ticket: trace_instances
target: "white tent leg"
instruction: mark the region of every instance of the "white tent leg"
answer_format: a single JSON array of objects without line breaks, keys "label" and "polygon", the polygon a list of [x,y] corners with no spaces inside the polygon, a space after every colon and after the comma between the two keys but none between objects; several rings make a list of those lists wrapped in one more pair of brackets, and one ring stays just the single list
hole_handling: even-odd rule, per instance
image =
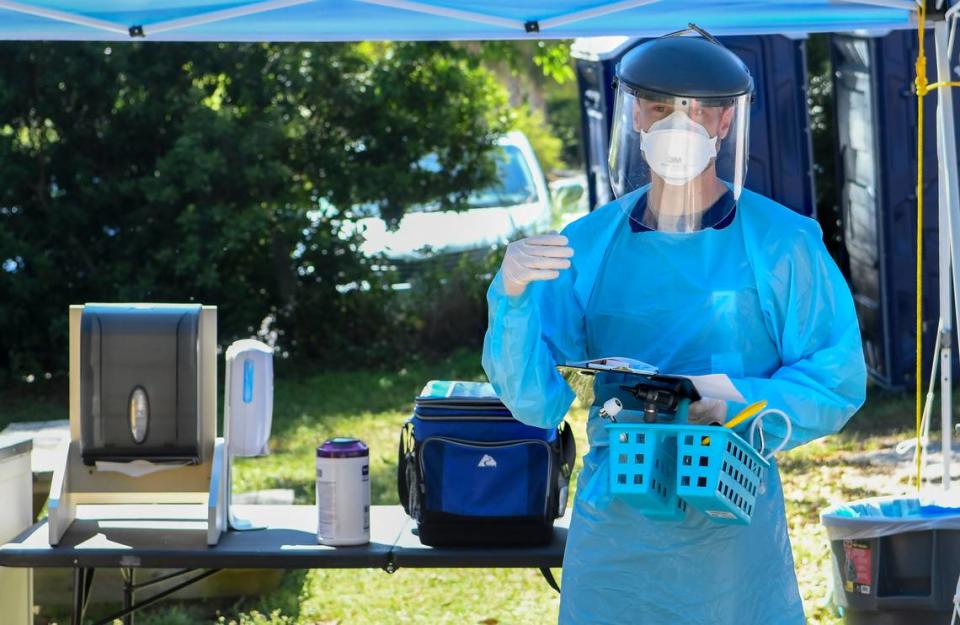
[{"label": "white tent leg", "polygon": [[[946,198],[941,192],[939,199],[938,235],[939,239],[939,311],[941,323],[939,344],[940,348],[941,427],[944,434],[942,447],[944,456],[943,467],[943,488],[948,491],[951,482],[950,469],[950,459],[951,453],[949,436],[952,418],[952,359],[953,303],[951,280],[951,270],[952,260],[948,212],[949,206]],[[941,138],[938,132],[938,154],[942,153]]]},{"label": "white tent leg", "polygon": [[19,13],[41,17],[61,22],[74,24],[128,36],[130,30],[126,26],[62,11],[24,4],[7,0],[0,0],[0,8]]},{"label": "white tent leg", "polygon": [[[942,88],[938,90],[937,126],[939,155],[939,169],[938,173],[940,206],[948,227],[950,243],[948,252],[950,258],[949,265],[953,270],[953,293],[958,314],[955,318],[960,319],[960,286],[957,282],[960,277],[952,261],[957,257],[949,252],[960,250],[960,205],[956,135],[952,89]],[[950,317],[950,308],[946,306],[947,314],[944,318],[945,340],[940,347],[947,353],[942,374],[944,381],[942,420],[943,487],[947,489],[950,485],[950,466],[952,454],[952,407],[948,393],[950,386],[950,354],[952,346],[952,323],[945,323]],[[949,81],[951,74],[947,55],[948,41],[948,27],[946,21],[939,21],[934,24],[938,81]]]}]

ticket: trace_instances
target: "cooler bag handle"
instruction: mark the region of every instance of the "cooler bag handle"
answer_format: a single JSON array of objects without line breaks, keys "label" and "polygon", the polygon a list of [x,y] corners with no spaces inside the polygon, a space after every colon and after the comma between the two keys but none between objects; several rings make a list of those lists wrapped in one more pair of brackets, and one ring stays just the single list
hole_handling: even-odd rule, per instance
[{"label": "cooler bag handle", "polygon": [[416,507],[410,499],[410,479],[409,470],[414,467],[415,443],[413,437],[412,424],[408,422],[401,427],[398,449],[397,478],[397,486],[400,502],[407,515],[413,516],[417,513]]},{"label": "cooler bag handle", "polygon": [[554,511],[554,518],[559,518],[564,515],[569,491],[569,484],[573,471],[576,458],[576,445],[571,426],[564,420],[557,429],[559,448],[559,468],[557,481],[554,486],[557,497],[557,507]]},{"label": "cooler bag handle", "polygon": [[573,471],[576,459],[576,444],[571,427],[565,420],[558,427],[562,463],[560,469],[563,477],[569,480]]}]

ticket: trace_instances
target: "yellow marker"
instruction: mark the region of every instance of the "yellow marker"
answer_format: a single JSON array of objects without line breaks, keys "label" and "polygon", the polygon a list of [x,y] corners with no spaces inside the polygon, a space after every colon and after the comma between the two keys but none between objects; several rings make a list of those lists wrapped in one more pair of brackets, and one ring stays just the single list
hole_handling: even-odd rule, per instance
[{"label": "yellow marker", "polygon": [[766,408],[767,404],[767,400],[763,400],[748,406],[726,423],[725,422],[724,427],[732,429],[749,419],[753,417]]}]

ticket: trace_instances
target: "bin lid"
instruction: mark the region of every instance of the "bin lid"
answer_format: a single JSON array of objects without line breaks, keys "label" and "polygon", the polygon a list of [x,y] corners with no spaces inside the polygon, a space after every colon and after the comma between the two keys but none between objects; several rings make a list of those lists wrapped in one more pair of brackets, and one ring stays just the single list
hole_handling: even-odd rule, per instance
[{"label": "bin lid", "polygon": [[325,441],[322,445],[317,448],[316,455],[319,458],[346,458],[365,457],[369,455],[369,450],[367,445],[359,439],[351,437],[336,437]]},{"label": "bin lid", "polygon": [[821,512],[821,522],[825,527],[831,540],[856,539],[867,539],[909,532],[936,530],[960,530],[960,500],[954,497],[905,497],[890,496],[866,499],[832,506]]}]

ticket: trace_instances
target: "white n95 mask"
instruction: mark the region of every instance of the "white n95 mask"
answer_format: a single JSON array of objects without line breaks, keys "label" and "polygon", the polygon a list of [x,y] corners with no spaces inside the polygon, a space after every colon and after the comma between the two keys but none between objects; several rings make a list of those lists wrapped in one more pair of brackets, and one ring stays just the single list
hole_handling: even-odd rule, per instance
[{"label": "white n95 mask", "polygon": [[718,153],[717,138],[711,137],[704,127],[690,119],[685,112],[678,110],[651,125],[649,131],[641,131],[641,149],[650,168],[668,184],[675,185],[683,185],[702,173]]}]

